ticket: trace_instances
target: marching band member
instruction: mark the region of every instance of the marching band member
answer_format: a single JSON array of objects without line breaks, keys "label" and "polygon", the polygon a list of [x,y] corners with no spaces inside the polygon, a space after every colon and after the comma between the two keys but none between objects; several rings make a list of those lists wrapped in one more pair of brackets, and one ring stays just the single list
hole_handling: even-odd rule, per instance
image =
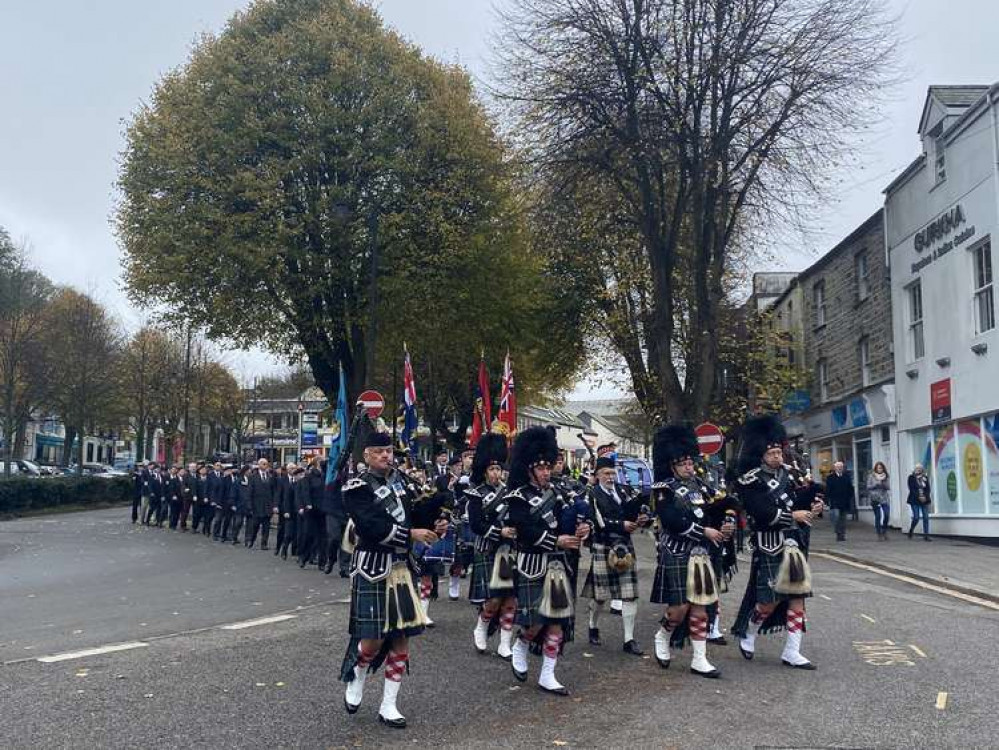
[{"label": "marching band member", "polygon": [[738,492],[752,524],[754,549],[749,581],[732,633],[740,638],[740,651],[748,661],[754,657],[756,634],[776,632],[786,627],[787,635],[782,660],[785,665],[798,669],[813,670],[817,668],[799,652],[805,625],[804,598],[811,596],[811,576],[798,525],[809,526],[814,514],[821,511],[822,501],[815,485],[795,483],[794,475],[784,463],[785,431],[776,416],[766,415],[749,419],[743,427],[740,470],[746,471],[738,480]]},{"label": "marching band member", "polygon": [[657,567],[651,599],[653,603],[666,605],[666,612],[654,638],[656,660],[663,669],[668,668],[671,661],[669,648],[672,632],[684,626],[689,633],[693,652],[690,669],[693,674],[716,679],[721,674],[706,658],[706,642],[708,631],[707,607],[718,602],[718,588],[709,554],[709,544],[721,544],[725,538],[723,532],[707,525],[704,507],[707,499],[704,486],[696,477],[694,461],[699,457],[698,441],[692,429],[686,426],[672,425],[661,428],[656,434],[653,445],[654,494],[660,527]]},{"label": "marching band member", "polygon": [[372,431],[366,440],[364,452],[365,471],[345,483],[343,489],[344,506],[356,529],[357,539],[351,563],[352,587],[349,626],[350,639],[341,670],[341,678],[347,685],[343,703],[348,713],[355,714],[361,705],[367,673],[385,664],[384,692],[378,715],[379,721],[393,728],[404,728],[407,722],[396,706],[398,692],[409,661],[408,639],[423,632],[425,622],[414,587],[414,571],[410,568],[409,551],[414,541],[432,545],[447,530],[447,522],[439,518],[439,509],[431,503],[417,503],[417,486],[392,467],[392,448],[390,435]]},{"label": "marching band member", "polygon": [[515,594],[515,556],[513,551],[516,535],[514,528],[507,524],[508,503],[504,496],[504,488],[501,478],[508,451],[505,436],[495,433],[487,433],[481,437],[474,454],[470,477],[471,488],[465,492],[469,524],[475,535],[474,554],[469,600],[480,608],[473,636],[474,645],[479,653],[485,653],[488,647],[488,638],[498,625],[500,632],[500,641],[497,653],[501,658],[511,659],[512,632],[517,606]]},{"label": "marching band member", "polygon": [[615,459],[605,456],[597,458],[595,466],[596,484],[589,489],[594,522],[591,550],[591,566],[584,585],[582,596],[592,599],[589,606],[589,643],[600,646],[598,623],[599,615],[607,600],[621,600],[625,652],[639,657],[644,653],[634,638],[634,630],[638,607],[638,585],[635,550],[631,534],[650,522],[649,516],[642,512],[641,498],[634,490],[616,482],[617,472]]},{"label": "marching band member", "polygon": [[554,433],[543,427],[532,427],[520,432],[513,445],[507,498],[510,504],[508,524],[515,529],[517,542],[517,623],[521,628],[512,650],[511,666],[515,679],[525,682],[528,675],[528,650],[542,651],[543,661],[538,686],[542,691],[566,697],[570,692],[555,678],[555,667],[564,643],[572,640],[573,608],[564,550],[579,550],[582,541],[579,535],[559,533],[559,515],[567,502],[550,481],[551,468],[559,455]]}]

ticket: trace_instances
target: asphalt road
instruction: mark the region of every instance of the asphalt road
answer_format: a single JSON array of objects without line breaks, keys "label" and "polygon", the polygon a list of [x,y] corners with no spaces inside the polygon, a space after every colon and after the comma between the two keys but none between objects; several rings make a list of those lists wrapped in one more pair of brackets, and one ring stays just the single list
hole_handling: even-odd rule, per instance
[{"label": "asphalt road", "polygon": [[[999,612],[820,558],[813,561],[817,596],[809,601],[809,627],[803,650],[820,668],[812,673],[789,670],[778,662],[784,636],[760,638],[755,661],[745,663],[734,644],[708,651],[724,678],[712,682],[686,673],[689,651],[675,656],[670,670],[620,652],[620,620],[604,617],[604,647],[571,643],[559,665],[559,677],[574,693],[568,700],[541,695],[533,686],[539,663],[532,659],[532,679],[522,687],[514,681],[505,661],[475,653],[470,643],[475,611],[466,602],[437,602],[431,612],[439,627],[413,642],[412,673],[404,682],[399,705],[411,723],[406,731],[389,730],[375,722],[382,676],[370,679],[365,704],[355,717],[344,714],[337,675],[346,640],[346,582],[276,560],[273,556],[161,531],[132,528],[121,509],[0,524],[0,698],[4,716],[0,745],[6,748],[335,748],[438,745],[442,747],[867,748],[999,748],[993,722],[998,669]],[[36,657],[124,641],[141,641],[142,648],[52,663],[38,662]],[[643,604],[638,627],[640,641],[650,652],[656,612]],[[292,613],[292,618],[235,631],[218,626],[278,613]],[[744,569],[725,598],[727,625],[734,615],[745,579]],[[642,542],[641,591],[649,591],[651,544]]]}]

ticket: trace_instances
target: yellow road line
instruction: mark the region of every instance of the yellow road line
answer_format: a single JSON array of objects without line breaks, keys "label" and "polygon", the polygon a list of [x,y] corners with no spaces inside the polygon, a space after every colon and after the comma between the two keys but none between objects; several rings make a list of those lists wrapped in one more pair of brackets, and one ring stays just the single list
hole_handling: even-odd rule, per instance
[{"label": "yellow road line", "polygon": [[923,658],[928,658],[926,653],[921,650],[920,648],[913,644],[909,644],[909,648],[919,656]]},{"label": "yellow road line", "polygon": [[865,614],[860,613],[860,616],[871,623],[876,623],[875,619]]},{"label": "yellow road line", "polygon": [[948,701],[948,692],[938,692],[936,703],[936,709],[941,710],[946,709]]},{"label": "yellow road line", "polygon": [[928,590],[996,611],[999,611],[999,603],[990,601],[915,579],[905,575],[890,572],[875,567],[819,552],[812,552],[811,557],[818,557],[901,581]]}]

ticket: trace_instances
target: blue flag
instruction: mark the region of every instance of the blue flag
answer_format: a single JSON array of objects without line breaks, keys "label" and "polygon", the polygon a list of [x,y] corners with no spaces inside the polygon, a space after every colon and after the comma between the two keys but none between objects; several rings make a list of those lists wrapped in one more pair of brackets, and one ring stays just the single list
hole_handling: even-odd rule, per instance
[{"label": "blue flag", "polygon": [[341,364],[339,371],[339,383],[336,414],[336,420],[340,429],[339,434],[333,440],[330,446],[328,457],[326,480],[326,485],[332,485],[336,479],[335,472],[340,456],[346,445],[349,426],[349,416],[347,410],[347,398],[344,371]]}]

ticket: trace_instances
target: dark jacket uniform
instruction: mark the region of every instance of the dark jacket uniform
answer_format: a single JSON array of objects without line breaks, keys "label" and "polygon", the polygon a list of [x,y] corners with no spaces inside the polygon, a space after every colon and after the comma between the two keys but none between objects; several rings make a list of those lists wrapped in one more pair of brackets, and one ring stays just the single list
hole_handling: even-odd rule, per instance
[{"label": "dark jacket uniform", "polygon": [[276,489],[276,478],[269,471],[262,475],[261,470],[255,469],[250,474],[249,488],[249,496],[251,515],[258,517],[270,516],[274,507],[277,494]]}]

